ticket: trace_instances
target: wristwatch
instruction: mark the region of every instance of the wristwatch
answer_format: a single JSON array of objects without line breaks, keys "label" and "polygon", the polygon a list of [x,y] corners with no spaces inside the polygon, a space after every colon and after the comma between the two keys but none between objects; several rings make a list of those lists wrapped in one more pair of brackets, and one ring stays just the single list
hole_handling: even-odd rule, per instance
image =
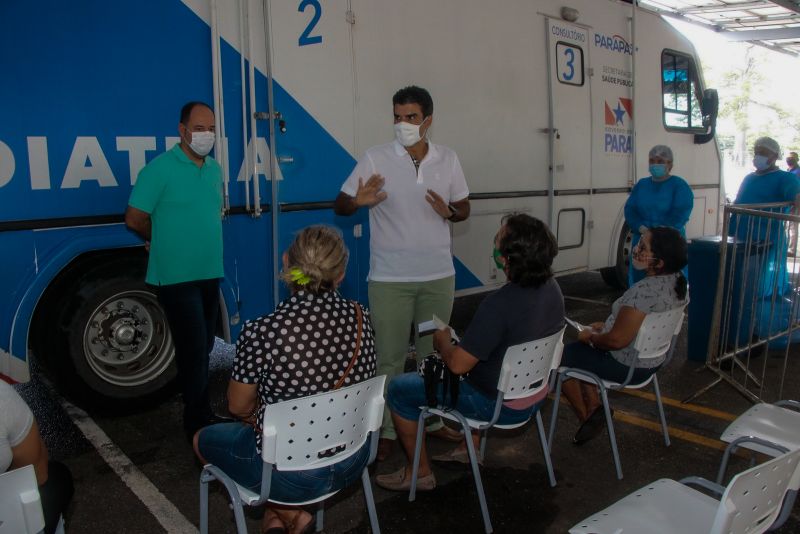
[{"label": "wristwatch", "polygon": [[458,213],[457,209],[451,204],[448,204],[447,206],[450,212],[450,214],[447,218],[447,220],[451,220],[452,222],[453,217]]}]

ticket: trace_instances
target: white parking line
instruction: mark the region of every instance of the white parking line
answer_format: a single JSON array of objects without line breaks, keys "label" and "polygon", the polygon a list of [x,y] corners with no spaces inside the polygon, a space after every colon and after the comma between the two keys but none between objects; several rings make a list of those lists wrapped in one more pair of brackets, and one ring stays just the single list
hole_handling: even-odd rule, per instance
[{"label": "white parking line", "polygon": [[113,442],[103,430],[81,409],[62,398],[58,397],[59,402],[77,427],[92,444],[100,455],[126,485],[141,501],[155,518],[168,533],[195,534],[199,531],[135,465]]}]

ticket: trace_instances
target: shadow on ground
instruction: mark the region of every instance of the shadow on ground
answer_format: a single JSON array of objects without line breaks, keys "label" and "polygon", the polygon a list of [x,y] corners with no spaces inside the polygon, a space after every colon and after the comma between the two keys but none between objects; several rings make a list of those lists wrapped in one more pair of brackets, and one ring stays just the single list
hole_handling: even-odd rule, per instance
[{"label": "shadow on ground", "polygon": [[[452,532],[475,533],[484,532],[477,495],[472,477],[465,469],[464,475],[443,485],[439,485],[434,491],[418,493],[416,502],[408,502],[408,493],[399,493],[379,503],[379,519],[382,533],[431,532]],[[556,492],[541,483],[547,477],[544,466],[532,463],[527,469],[504,467],[480,470],[495,532],[544,532],[560,512],[555,502]],[[348,531],[353,534],[370,532],[367,519],[356,528]]]}]

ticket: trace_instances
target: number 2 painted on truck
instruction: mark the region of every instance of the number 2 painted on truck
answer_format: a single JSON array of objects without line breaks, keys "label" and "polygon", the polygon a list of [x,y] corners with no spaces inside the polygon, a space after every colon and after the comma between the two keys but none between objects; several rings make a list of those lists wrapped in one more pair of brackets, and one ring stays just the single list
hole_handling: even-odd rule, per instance
[{"label": "number 2 painted on truck", "polygon": [[322,7],[318,0],[302,0],[299,5],[298,12],[304,12],[307,7],[311,7],[315,13],[298,40],[298,45],[303,46],[321,43],[322,41],[322,36],[320,35],[310,36],[311,33],[320,20],[322,12]]}]

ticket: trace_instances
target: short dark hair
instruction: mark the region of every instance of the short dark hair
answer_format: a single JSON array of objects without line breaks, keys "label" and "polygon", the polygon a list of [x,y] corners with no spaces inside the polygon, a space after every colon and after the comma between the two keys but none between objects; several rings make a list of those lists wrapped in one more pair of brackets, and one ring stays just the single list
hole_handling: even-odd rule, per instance
[{"label": "short dark hair", "polygon": [[433,101],[431,96],[426,89],[413,85],[402,88],[395,93],[392,99],[393,105],[416,104],[420,105],[423,114],[423,118],[432,115],[433,111]]},{"label": "short dark hair", "polygon": [[507,276],[510,281],[524,287],[531,287],[536,288],[542,285],[553,276],[552,269],[553,260],[558,253],[557,240],[546,224],[540,220],[526,214],[511,214],[504,217],[502,221],[506,231],[499,238],[498,249],[506,261]]},{"label": "short dark hair", "polygon": [[649,229],[651,238],[650,243],[650,248],[654,258],[663,262],[663,266],[661,270],[658,274],[666,274],[681,273],[677,279],[675,289],[677,294],[680,299],[684,299],[686,295],[687,282],[681,271],[688,264],[688,249],[686,241],[679,231],[671,227],[654,227]]},{"label": "short dark hair", "polygon": [[204,102],[200,101],[190,101],[185,104],[181,109],[180,116],[180,123],[184,124],[184,125],[188,124],[189,119],[194,108],[198,106],[204,106],[213,112],[213,108]]}]

